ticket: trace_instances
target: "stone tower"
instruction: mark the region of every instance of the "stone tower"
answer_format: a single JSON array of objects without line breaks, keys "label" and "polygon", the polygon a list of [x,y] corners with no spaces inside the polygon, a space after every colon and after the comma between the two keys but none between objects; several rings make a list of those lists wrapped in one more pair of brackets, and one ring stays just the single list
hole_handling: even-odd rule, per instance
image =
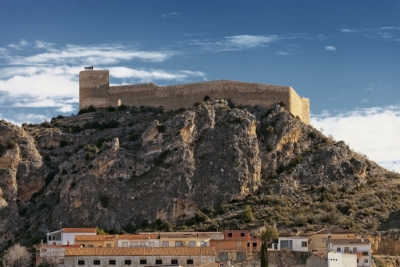
[{"label": "stone tower", "polygon": [[79,74],[79,84],[80,90],[79,94],[80,102],[80,109],[87,107],[91,105],[96,106],[108,106],[108,101],[109,79],[109,70],[94,70],[92,71],[81,71]]}]

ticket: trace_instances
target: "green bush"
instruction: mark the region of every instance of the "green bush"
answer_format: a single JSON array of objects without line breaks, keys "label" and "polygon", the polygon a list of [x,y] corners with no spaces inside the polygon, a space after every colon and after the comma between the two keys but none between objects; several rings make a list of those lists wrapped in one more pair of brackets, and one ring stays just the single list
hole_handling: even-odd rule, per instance
[{"label": "green bush", "polygon": [[8,139],[7,143],[7,147],[8,149],[12,149],[16,147],[17,147],[17,145],[12,139]]},{"label": "green bush", "polygon": [[250,206],[246,206],[244,212],[242,214],[241,218],[244,222],[249,223],[254,221],[255,220],[253,212]]}]

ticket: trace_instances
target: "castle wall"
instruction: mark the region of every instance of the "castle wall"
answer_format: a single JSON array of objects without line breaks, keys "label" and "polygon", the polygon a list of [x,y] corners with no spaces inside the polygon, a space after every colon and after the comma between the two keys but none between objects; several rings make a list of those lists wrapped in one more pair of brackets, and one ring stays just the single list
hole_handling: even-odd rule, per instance
[{"label": "castle wall", "polygon": [[221,80],[215,81],[167,86],[161,87],[151,83],[147,84],[116,86],[109,86],[109,71],[95,71],[84,71],[80,72],[80,108],[84,108],[92,105],[96,107],[100,107],[117,106],[119,99],[123,105],[132,106],[152,106],[156,107],[163,106],[165,110],[175,110],[181,108],[188,108],[192,107],[194,103],[203,101],[204,97],[208,96],[213,99],[230,99],[236,106],[255,105],[261,105],[269,107],[276,102],[283,102],[291,113],[296,116],[299,116],[302,121],[309,124],[309,120],[308,99],[299,97],[292,87]]}]

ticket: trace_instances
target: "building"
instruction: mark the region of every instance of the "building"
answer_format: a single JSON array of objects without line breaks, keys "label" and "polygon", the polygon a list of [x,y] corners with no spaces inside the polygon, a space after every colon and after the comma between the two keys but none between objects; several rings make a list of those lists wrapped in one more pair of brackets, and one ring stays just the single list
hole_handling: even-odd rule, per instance
[{"label": "building", "polygon": [[43,244],[40,248],[38,253],[37,254],[36,266],[42,263],[46,263],[52,266],[63,266],[64,262],[64,256],[66,247],[67,248],[78,248],[81,246],[79,245],[53,245]]},{"label": "building", "polygon": [[172,265],[179,265],[183,267],[193,267],[198,266],[215,261],[215,249],[211,247],[150,247],[128,248],[122,247],[110,248],[106,247],[88,248],[67,248],[65,251],[64,267],[89,266],[149,266]]},{"label": "building", "polygon": [[284,86],[260,84],[225,80],[166,86],[159,86],[153,83],[132,85],[114,86],[109,86],[109,70],[91,70],[79,72],[79,101],[81,109],[91,106],[100,107],[116,106],[122,104],[129,106],[148,106],[157,107],[162,106],[167,110],[176,110],[182,108],[188,108],[192,107],[194,103],[202,101],[207,96],[214,99],[228,99],[236,105],[244,106],[249,105],[261,105],[270,108],[272,104],[282,102],[285,106],[294,116],[298,116],[304,123],[309,124],[310,111],[309,110],[309,99],[300,97],[290,86]]},{"label": "building", "polygon": [[200,232],[198,233],[193,233],[188,232],[184,233],[161,233],[160,236],[160,243],[162,247],[209,247],[210,245],[210,238],[209,234]]},{"label": "building", "polygon": [[96,228],[63,228],[60,230],[48,233],[47,234],[47,244],[50,245],[70,245],[74,244],[75,236],[80,235],[96,235]]},{"label": "building", "polygon": [[339,228],[325,228],[312,234],[308,236],[308,250],[310,255],[314,252],[321,253],[325,253],[327,248],[327,243],[328,239],[355,239],[356,237],[356,233],[352,231]]},{"label": "building", "polygon": [[306,237],[279,237],[278,240],[278,246],[277,250],[281,250],[284,248],[286,248],[292,251],[299,252],[308,252],[308,238]]},{"label": "building", "polygon": [[119,235],[118,238],[117,243],[117,247],[160,247],[160,236],[159,234],[155,234],[147,233],[149,234],[145,234],[141,235],[140,234],[132,235]]},{"label": "building", "polygon": [[357,267],[357,256],[354,254],[346,254],[338,253],[331,251],[332,252],[320,253],[313,253],[307,260],[307,267]]},{"label": "building", "polygon": [[76,235],[75,238],[74,243],[79,245],[83,247],[116,247],[117,245],[118,235],[94,235],[96,236],[90,235]]},{"label": "building", "polygon": [[337,253],[348,254],[352,254],[356,255],[357,259],[357,266],[363,266],[367,267],[372,266],[371,249],[371,243],[369,239],[360,238],[362,239],[332,239],[328,240],[327,245],[327,251],[333,251]]},{"label": "building", "polygon": [[210,240],[210,246],[215,247],[217,255],[217,261],[226,263],[229,261],[232,263],[244,261],[251,258],[256,254],[258,254],[261,248],[261,244],[260,240],[251,236],[248,230],[223,230],[224,236],[224,240]]}]

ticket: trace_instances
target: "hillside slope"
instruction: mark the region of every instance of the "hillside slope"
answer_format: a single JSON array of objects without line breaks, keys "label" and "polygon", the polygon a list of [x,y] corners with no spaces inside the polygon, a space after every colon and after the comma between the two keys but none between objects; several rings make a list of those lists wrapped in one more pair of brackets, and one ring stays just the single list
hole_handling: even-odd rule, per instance
[{"label": "hillside slope", "polygon": [[343,142],[336,142],[294,117],[278,104],[268,109],[260,106],[233,108],[224,101],[209,100],[204,103],[196,103],[192,109],[164,112],[159,108],[101,109],[75,116],[54,118],[51,123],[19,127],[4,121],[0,121],[0,238],[4,247],[10,238],[25,239],[28,235],[32,243],[39,241],[47,231],[58,229],[61,222],[63,227],[89,227],[98,226],[112,232],[143,230],[216,230],[217,225],[222,229],[255,227],[267,223],[277,223],[280,228],[295,231],[316,229],[325,225],[337,225],[373,235],[397,232],[399,219],[399,175],[385,170],[367,158],[354,152]]}]

